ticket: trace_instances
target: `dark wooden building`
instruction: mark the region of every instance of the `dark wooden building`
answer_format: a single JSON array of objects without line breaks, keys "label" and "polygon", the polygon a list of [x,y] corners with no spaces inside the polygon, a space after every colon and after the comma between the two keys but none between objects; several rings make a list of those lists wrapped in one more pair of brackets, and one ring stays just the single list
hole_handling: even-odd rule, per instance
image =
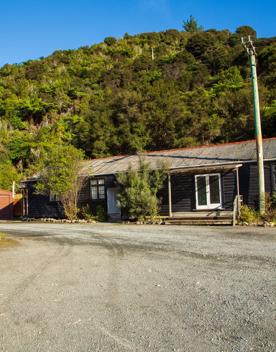
[{"label": "dark wooden building", "polygon": [[[214,213],[218,215],[229,214],[233,211],[235,196],[242,198],[245,203],[256,209],[258,204],[258,182],[255,140],[246,141],[207,146],[149,152],[145,152],[143,156],[145,160],[152,168],[156,168],[161,162],[165,162],[169,169],[166,183],[159,193],[160,203],[160,214],[169,218],[207,216]],[[82,173],[87,176],[87,181],[82,188],[79,201],[80,205],[88,204],[94,212],[99,205],[105,209],[110,219],[120,219],[123,215],[117,203],[117,194],[119,187],[116,180],[116,174],[127,170],[128,166],[138,167],[140,157],[136,155],[122,155],[83,162]],[[25,193],[25,215],[31,217],[64,217],[62,208],[55,198],[35,194],[35,187],[36,179],[24,181]],[[276,191],[276,137],[263,140],[265,172],[265,182],[266,192],[271,193]]]}]

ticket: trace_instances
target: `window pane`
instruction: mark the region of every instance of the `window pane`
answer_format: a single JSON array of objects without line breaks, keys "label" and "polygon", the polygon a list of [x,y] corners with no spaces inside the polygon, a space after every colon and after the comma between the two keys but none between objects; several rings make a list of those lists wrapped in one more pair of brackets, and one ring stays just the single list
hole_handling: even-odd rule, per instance
[{"label": "window pane", "polygon": [[219,175],[211,175],[213,176],[209,176],[210,197],[210,203],[213,204],[219,204],[220,202],[220,197],[219,180]]},{"label": "window pane", "polygon": [[198,204],[199,206],[206,205],[207,205],[207,201],[206,186],[206,177],[204,176],[198,176],[196,179],[197,184],[197,188]]},{"label": "window pane", "polygon": [[99,186],[99,197],[100,199],[104,199],[105,197],[105,187],[103,186]]},{"label": "window pane", "polygon": [[91,185],[97,185],[97,180],[91,180]]},{"label": "window pane", "polygon": [[98,199],[98,195],[97,188],[98,187],[95,186],[91,187],[91,195],[92,199]]},{"label": "window pane", "polygon": [[99,185],[103,185],[104,183],[104,179],[99,179],[98,182]]},{"label": "window pane", "polygon": [[58,198],[54,193],[50,192],[49,197],[49,201],[51,202],[55,202],[59,199],[56,198]]}]

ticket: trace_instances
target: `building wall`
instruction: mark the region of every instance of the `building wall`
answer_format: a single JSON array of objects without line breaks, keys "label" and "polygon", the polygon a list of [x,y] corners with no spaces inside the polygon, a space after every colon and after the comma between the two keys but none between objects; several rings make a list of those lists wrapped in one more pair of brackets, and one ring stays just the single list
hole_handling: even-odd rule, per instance
[{"label": "building wall", "polygon": [[[240,193],[243,197],[244,203],[258,210],[258,174],[257,163],[247,163],[242,166],[240,170]],[[272,186],[273,182],[272,181],[272,165],[275,165],[275,162],[264,162],[265,180],[265,189],[267,193],[271,193],[275,191]]]},{"label": "building wall", "polygon": [[233,210],[233,203],[237,194],[237,186],[236,171],[231,171],[223,173],[222,174],[221,180],[222,186],[222,204],[224,209],[227,210]]},{"label": "building wall", "polygon": [[157,195],[159,200],[160,200],[160,215],[162,216],[166,216],[169,214],[168,197],[168,183],[166,179],[162,188],[158,193]]},{"label": "building wall", "polygon": [[62,206],[57,202],[50,202],[49,198],[50,197],[46,195],[36,194],[35,186],[35,182],[29,182],[28,185],[28,191],[27,195],[28,199],[28,217],[33,218],[63,218],[64,214]]},{"label": "building wall", "polygon": [[0,220],[11,220],[13,217],[13,204],[12,193],[7,191],[1,190],[0,191]]},{"label": "building wall", "polygon": [[117,186],[115,176],[111,175],[106,175],[108,176],[101,176],[93,177],[94,180],[95,179],[102,179],[102,177],[105,181],[105,199],[102,199],[92,200],[91,196],[90,181],[92,178],[87,178],[80,192],[79,205],[79,207],[86,206],[84,205],[89,205],[91,210],[94,215],[96,215],[98,206],[102,207],[107,213],[107,188],[112,188]]},{"label": "building wall", "polygon": [[[195,193],[195,175],[200,173],[189,174],[183,174],[171,175],[172,209],[173,212],[188,212],[195,211],[196,206]],[[28,182],[28,203],[29,217],[39,218],[44,217],[62,218],[64,216],[62,206],[57,202],[50,202],[48,196],[43,195],[39,195],[35,193],[34,183]],[[239,168],[240,193],[243,197],[245,203],[257,209],[258,205],[258,190],[257,167],[256,163],[248,163]],[[221,172],[222,206],[225,210],[232,210],[234,199],[237,193],[236,182],[236,171]],[[107,193],[105,193],[105,199],[92,201],[90,187],[90,178],[87,178],[80,192],[79,207],[88,204],[95,215],[98,206],[102,206],[107,212]],[[158,197],[160,200],[160,215],[165,216],[169,214],[168,195],[168,185],[166,180],[163,187],[158,193]],[[266,192],[276,191],[273,187],[272,165],[276,165],[276,162],[265,162],[265,180]],[[105,189],[118,186],[115,177],[111,175],[107,176],[96,177],[105,179]],[[126,214],[122,214],[122,218],[126,218]]]},{"label": "building wall", "polygon": [[187,212],[192,211],[195,207],[195,186],[194,175],[190,174],[180,174],[178,175],[172,175],[171,178],[172,205],[172,212]]},{"label": "building wall", "polygon": [[[172,208],[172,212],[187,212],[194,211],[196,207],[195,192],[195,174],[171,175]],[[239,179],[240,193],[243,197],[244,203],[258,210],[258,176],[257,163],[246,163],[241,167],[239,169]],[[233,171],[221,173],[222,201],[222,207],[226,210],[232,210],[235,197],[237,193],[236,180],[236,172]],[[272,174],[272,166],[276,164],[276,162],[264,162],[265,178],[265,189],[267,193],[276,192],[276,188],[275,175]],[[168,186],[166,181],[162,190],[158,194],[161,201],[160,212],[162,216],[169,215],[168,196]]]},{"label": "building wall", "polygon": [[[172,212],[189,212],[196,211],[195,179],[195,175],[201,174],[199,173],[187,173],[185,174],[171,175],[171,183],[172,205]],[[236,176],[235,171],[223,172],[225,173],[218,172],[221,176],[222,207],[226,210],[232,210],[233,206],[234,199],[236,194]],[[163,188],[159,191],[158,196],[161,202],[160,210],[160,214],[164,216],[169,215],[168,196],[168,185],[166,181]]]}]

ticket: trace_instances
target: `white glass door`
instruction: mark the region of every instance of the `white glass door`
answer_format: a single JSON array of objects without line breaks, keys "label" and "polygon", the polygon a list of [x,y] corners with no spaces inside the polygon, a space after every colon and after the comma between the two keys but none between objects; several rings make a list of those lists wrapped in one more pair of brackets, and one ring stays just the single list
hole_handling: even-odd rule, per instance
[{"label": "white glass door", "polygon": [[220,174],[210,174],[206,175],[199,175],[195,176],[196,194],[196,209],[212,209],[221,207],[221,185]]}]

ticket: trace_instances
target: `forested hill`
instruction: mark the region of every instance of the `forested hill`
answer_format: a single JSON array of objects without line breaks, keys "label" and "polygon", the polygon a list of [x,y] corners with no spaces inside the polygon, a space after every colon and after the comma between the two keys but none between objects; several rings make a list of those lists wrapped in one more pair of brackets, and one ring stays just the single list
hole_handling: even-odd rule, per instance
[{"label": "forested hill", "polygon": [[[56,51],[51,56],[15,65],[6,65],[0,69],[0,173],[12,164],[17,167],[12,172],[23,171],[35,165],[43,148],[49,148],[59,142],[70,144],[83,150],[87,158],[98,157],[122,153],[131,153],[143,150],[154,150],[239,140],[250,138],[254,136],[252,98],[248,58],[239,40],[241,36],[250,34],[255,38],[256,34],[252,28],[245,26],[238,28],[235,33],[225,30],[221,31],[186,28],[186,31],[169,30],[158,33],[145,33],[133,36],[126,34],[123,39],[106,38],[103,43],[74,50]],[[255,39],[258,55],[259,88],[264,136],[276,136],[276,38]]]}]

